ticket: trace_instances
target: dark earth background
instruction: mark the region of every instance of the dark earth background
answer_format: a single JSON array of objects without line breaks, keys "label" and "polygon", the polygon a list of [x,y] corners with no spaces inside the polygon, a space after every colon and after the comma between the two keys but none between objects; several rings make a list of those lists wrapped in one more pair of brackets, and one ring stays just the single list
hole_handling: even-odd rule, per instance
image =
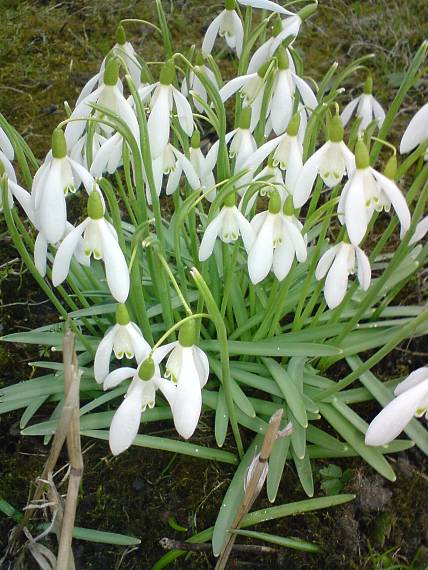
[{"label": "dark earth background", "polygon": [[[76,525],[141,537],[141,546],[133,549],[77,541],[73,544],[78,569],[122,568],[127,569],[148,568],[164,553],[157,542],[164,536],[181,540],[213,524],[234,469],[228,466],[134,447],[116,459],[110,455],[107,444],[83,440],[85,468]],[[0,0],[0,110],[22,134],[40,159],[49,148],[52,128],[64,118],[63,100],[73,104],[83,84],[98,68],[100,61],[113,44],[116,25],[120,19],[134,17],[155,21],[153,1],[117,1],[49,2]],[[229,568],[345,569],[398,568],[428,568],[428,462],[421,452],[414,450],[391,457],[398,481],[391,485],[359,461],[330,461],[352,472],[344,491],[357,493],[357,500],[341,508],[285,519],[259,526],[260,530],[317,542],[323,549],[319,556],[290,551],[258,560],[242,556],[230,562]],[[424,0],[371,0],[348,2],[341,0],[321,0],[317,15],[304,25],[296,45],[304,57],[305,71],[317,81],[335,60],[343,65],[370,51],[377,55],[371,64],[376,96],[387,107],[414,53],[428,32],[428,3]],[[0,290],[1,332],[17,332],[57,321],[56,314],[45,300],[18,257],[1,222]],[[41,471],[48,452],[40,438],[25,438],[19,435],[19,413],[0,416],[0,496],[22,510],[31,491],[31,483]],[[200,42],[207,25],[222,7],[220,1],[163,1],[177,50],[183,50]],[[27,379],[36,372],[27,364],[41,356],[35,347],[0,345],[0,386]],[[427,341],[418,339],[401,346],[374,371],[383,379],[406,373],[410,369],[426,364]],[[163,58],[160,40],[148,26],[130,23],[128,35],[137,51],[149,62]],[[427,73],[405,100],[393,138],[396,143],[409,119],[421,104],[427,101]],[[291,464],[287,466],[276,504],[305,499]],[[421,302],[426,296],[426,273],[421,272],[404,292],[401,302]],[[214,446],[212,417],[203,416],[193,442]],[[178,561],[173,568],[213,568],[211,557],[197,554]],[[13,522],[0,514],[0,554],[7,542]],[[150,434],[174,436],[170,424],[150,424]],[[234,73],[235,61],[224,52],[221,66],[225,77]],[[358,91],[364,76],[348,79],[346,100]],[[174,531],[167,520],[173,517],[187,532]],[[322,496],[321,477],[316,475],[316,496]],[[262,492],[254,508],[268,504]],[[377,407],[366,406],[367,418],[373,417]],[[50,410],[43,409],[35,419],[41,422]],[[330,462],[315,461],[316,472]]]}]

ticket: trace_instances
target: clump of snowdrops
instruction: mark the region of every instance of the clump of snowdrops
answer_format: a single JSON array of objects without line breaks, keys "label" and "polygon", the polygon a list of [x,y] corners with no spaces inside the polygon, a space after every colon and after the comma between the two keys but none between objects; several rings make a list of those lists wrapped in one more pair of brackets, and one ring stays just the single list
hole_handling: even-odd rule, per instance
[{"label": "clump of snowdrops", "polygon": [[[428,402],[428,369],[415,370],[403,383],[399,377],[382,382],[370,370],[403,341],[428,332],[428,308],[401,303],[400,293],[426,264],[428,249],[421,241],[428,229],[423,213],[428,193],[428,163],[424,162],[428,138],[426,104],[409,123],[397,154],[395,120],[409,90],[415,85],[428,45],[421,45],[386,111],[374,94],[379,79],[370,75],[370,54],[341,69],[334,62],[322,78],[313,70],[305,70],[297,48],[300,28],[316,11],[316,4],[307,4],[296,14],[269,0],[226,0],[224,8],[208,27],[202,42],[185,55],[174,50],[162,3],[157,1],[159,21],[154,27],[164,40],[165,62],[148,65],[126,38],[125,23],[118,26],[116,43],[104,59],[97,74],[87,82],[73,108],[66,104],[64,119],[52,134],[52,149],[41,163],[13,127],[0,115],[0,168],[4,217],[17,250],[58,313],[58,324],[4,337],[8,341],[34,343],[61,349],[63,320],[68,319],[77,336],[81,370],[81,424],[84,437],[108,439],[112,454],[120,454],[135,444],[238,465],[212,533],[214,554],[219,554],[243,491],[247,470],[256,455],[269,418],[278,408],[284,408],[283,424],[292,423],[292,435],[278,440],[268,463],[267,496],[275,502],[285,464],[291,461],[305,493],[313,497],[312,459],[360,456],[388,481],[396,478],[386,455],[415,445],[428,454],[428,433],[412,416],[425,413]],[[49,372],[2,390],[1,412],[24,408],[21,424],[24,434],[51,437],[63,398],[61,365],[47,361],[36,364]],[[217,448],[192,444],[201,414],[212,428]],[[370,426],[351,406],[373,399],[385,408]],[[146,436],[151,421],[173,422],[178,436],[174,439]],[[234,77],[223,77],[214,53],[226,47],[236,61]],[[28,427],[33,415],[46,401],[58,403],[50,420]],[[306,501],[306,511],[351,500],[350,494]],[[342,86],[353,74],[362,80],[361,94],[351,102]],[[286,513],[265,509],[243,520],[246,526]],[[76,201],[86,206],[85,219],[73,219],[72,206]],[[222,451],[229,429],[233,438]],[[404,430],[410,439],[394,440]]]}]

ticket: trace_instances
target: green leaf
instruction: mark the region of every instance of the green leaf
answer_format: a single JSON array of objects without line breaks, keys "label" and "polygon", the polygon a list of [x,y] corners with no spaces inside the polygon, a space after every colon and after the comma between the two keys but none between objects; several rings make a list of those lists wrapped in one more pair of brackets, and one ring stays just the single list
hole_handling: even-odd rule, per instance
[{"label": "green leaf", "polygon": [[299,479],[304,490],[306,494],[310,497],[312,497],[314,493],[314,485],[311,464],[309,454],[305,452],[305,456],[303,458],[299,458],[292,448],[292,455]]},{"label": "green leaf", "polygon": [[285,547],[301,551],[315,553],[320,551],[320,548],[316,545],[298,538],[284,537],[261,532],[240,530],[232,530],[231,533],[244,536]]},{"label": "green leaf", "polygon": [[217,401],[215,415],[215,436],[216,442],[219,447],[222,447],[226,438],[229,420],[226,401],[225,399],[223,387],[220,385]]},{"label": "green leaf", "polygon": [[[153,449],[172,452],[199,458],[233,464],[237,464],[237,459],[234,454],[221,450],[208,448],[185,442],[158,437],[145,435],[137,435],[134,441],[133,445]],[[80,433],[84,436],[107,441],[109,437],[109,431],[93,430],[85,430]]]},{"label": "green leaf", "polygon": [[[291,440],[290,437],[280,437],[275,441],[269,461],[269,467],[267,477],[267,493],[269,501],[273,503],[275,501],[288,453]],[[285,427],[287,422],[284,417],[282,427]]]},{"label": "green leaf", "polygon": [[276,382],[291,411],[301,426],[305,428],[308,424],[305,405],[304,404],[303,399],[298,387],[283,366],[279,365],[274,359],[262,358],[263,362]]},{"label": "green leaf", "polygon": [[[327,344],[305,343],[294,343],[275,338],[255,342],[233,341],[228,341],[228,349],[230,355],[242,355],[261,356],[280,357],[289,356],[312,357],[335,356],[342,354],[342,349]],[[200,346],[203,350],[215,352],[220,352],[220,346],[218,340],[206,340],[201,342]]]},{"label": "green leaf", "polygon": [[[78,527],[74,527],[72,535],[74,539],[83,540],[91,542],[123,546],[136,546],[141,544],[141,540],[137,538],[126,535]],[[49,524],[43,523],[40,524],[40,528],[44,529],[48,528]]]}]

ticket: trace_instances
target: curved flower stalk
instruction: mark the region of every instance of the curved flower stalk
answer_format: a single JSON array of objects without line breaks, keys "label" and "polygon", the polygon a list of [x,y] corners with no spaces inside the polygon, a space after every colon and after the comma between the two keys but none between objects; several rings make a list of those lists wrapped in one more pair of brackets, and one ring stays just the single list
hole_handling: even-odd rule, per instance
[{"label": "curved flower stalk", "polygon": [[389,211],[392,203],[401,225],[400,237],[402,238],[409,228],[411,220],[410,212],[405,198],[393,180],[396,170],[396,156],[392,157],[388,163],[383,175],[370,166],[368,149],[360,139],[356,146],[356,169],[343,189],[338,206],[338,211],[340,222],[345,224],[352,244],[356,246],[360,244],[367,230],[368,225],[374,212],[384,210]]},{"label": "curved flower stalk", "polygon": [[[410,122],[405,131],[401,140],[400,147],[400,153],[403,154],[408,153],[421,144],[428,140],[428,103],[427,103],[419,109]],[[425,159],[428,159],[428,149],[425,154]]]},{"label": "curved flower stalk", "polygon": [[135,323],[130,321],[128,312],[124,304],[119,304],[116,311],[116,324],[108,331],[100,342],[97,349],[94,360],[94,375],[95,379],[98,383],[102,383],[108,375],[111,355],[114,352],[116,359],[121,359],[125,356],[129,359],[136,358],[137,362],[142,362],[145,357],[150,351],[150,346],[145,339],[140,329]]},{"label": "curved flower stalk", "polygon": [[230,243],[236,241],[241,234],[246,251],[249,252],[254,240],[254,232],[249,222],[238,209],[235,204],[235,196],[233,193],[226,197],[223,207],[214,219],[210,223],[206,229],[200,245],[199,254],[199,260],[204,261],[210,257],[213,251],[216,240],[218,236],[225,243]]},{"label": "curved flower stalk", "polygon": [[92,254],[95,259],[104,260],[107,283],[113,297],[120,303],[124,303],[128,297],[130,284],[129,273],[125,257],[118,243],[118,239],[114,227],[104,219],[104,206],[101,194],[97,191],[93,191],[89,196],[88,205],[88,217],[68,234],[64,239],[58,249],[55,257],[52,272],[52,281],[55,287],[59,285],[67,278],[70,266],[71,258],[79,244],[79,241],[83,233],[84,251],[86,256],[89,260]]},{"label": "curved flower stalk", "polygon": [[0,126],[0,161],[4,162],[3,161],[5,157],[9,161],[14,161],[14,149],[7,135],[4,130]]},{"label": "curved flower stalk", "polygon": [[[164,175],[168,175],[168,180],[166,186],[166,194],[170,195],[176,191],[179,185],[181,174],[184,173],[189,184],[193,190],[198,189],[201,184],[198,176],[190,160],[170,143],[168,143],[159,157],[152,162],[153,168],[153,172],[157,194],[160,195],[162,187],[162,183]],[[148,202],[151,206],[152,201],[150,189],[147,183],[146,188],[146,197]]]},{"label": "curved flower stalk", "polygon": [[[208,95],[205,87],[195,72],[191,69],[188,74],[183,80],[181,87],[181,92],[185,98],[191,96],[196,109],[200,113],[204,113],[205,109],[193,95],[195,94],[206,103],[208,102]],[[198,53],[196,57],[195,70],[199,73],[204,74],[218,91],[220,88],[215,75],[211,69],[206,65],[202,54]]]},{"label": "curved flower stalk", "polygon": [[155,351],[152,357],[147,353],[136,369],[129,367],[120,368],[110,373],[104,380],[104,390],[115,387],[125,380],[132,378],[124,399],[114,415],[110,426],[109,437],[109,444],[113,455],[118,455],[130,447],[138,433],[142,415],[147,407],[153,408],[155,404],[155,394],[161,383],[168,383],[166,379],[162,379]]},{"label": "curved flower stalk", "polygon": [[414,371],[403,381],[397,385],[394,391],[395,398],[376,416],[369,426],[365,439],[366,444],[372,446],[380,446],[388,444],[394,439],[403,431],[414,416],[421,417],[425,414],[428,420],[427,410],[428,406],[428,367],[425,366]]},{"label": "curved flower stalk", "polygon": [[173,60],[169,60],[163,66],[161,72],[159,81],[146,89],[154,90],[150,103],[151,111],[148,120],[148,130],[152,159],[158,158],[165,148],[169,141],[170,131],[170,117],[174,104],[176,109],[178,121],[186,134],[191,137],[194,129],[192,109],[188,101],[178,89],[174,87],[173,82],[175,75],[175,66]]},{"label": "curved flower stalk", "polygon": [[189,320],[180,327],[179,340],[163,346],[156,350],[156,357],[160,362],[169,354],[166,364],[166,377],[171,380],[158,383],[160,388],[167,399],[173,414],[174,424],[177,431],[183,438],[188,439],[192,436],[196,428],[201,413],[202,399],[201,391],[208,379],[209,373],[209,365],[207,356],[200,348],[195,345],[195,320]]},{"label": "curved flower stalk", "polygon": [[369,288],[371,280],[371,269],[369,261],[364,251],[356,246],[343,241],[328,249],[321,257],[316,267],[315,276],[317,280],[321,280],[327,275],[324,288],[324,297],[329,308],[333,309],[341,303],[347,291],[348,281],[349,275],[353,275],[357,265],[357,275],[361,288],[365,291]]},{"label": "curved flower stalk", "polygon": [[248,259],[248,269],[251,282],[256,284],[263,280],[272,270],[279,281],[283,280],[289,272],[295,257],[300,263],[307,260],[306,238],[302,234],[303,226],[293,214],[291,199],[286,202],[284,214],[281,210],[281,199],[278,191],[273,191],[270,198],[268,211],[257,214],[250,223],[256,235],[254,243],[249,252]]},{"label": "curved flower stalk", "polygon": [[[88,133],[88,120],[92,117],[103,120],[104,116],[102,112],[93,109],[92,105],[96,104],[104,107],[118,115],[131,131],[136,141],[139,142],[139,131],[138,122],[130,104],[126,100],[122,93],[122,84],[119,78],[119,66],[118,61],[112,57],[107,60],[102,82],[100,86],[91,93],[82,99],[76,106],[65,129],[65,135],[68,147],[71,148],[83,137],[86,145]],[[93,134],[98,133],[108,139],[114,134],[114,128],[101,122],[95,122],[93,129]]]},{"label": "curved flower stalk", "polygon": [[35,174],[31,191],[32,209],[36,217],[35,225],[49,243],[57,243],[65,234],[67,221],[66,196],[68,192],[74,193],[82,183],[89,195],[92,192],[95,182],[92,176],[78,163],[67,156],[67,146],[64,134],[61,129],[55,129],[52,136],[52,152],[47,155],[45,161]]},{"label": "curved flower stalk", "polygon": [[315,181],[319,174],[323,181],[329,188],[332,188],[341,182],[344,176],[351,176],[355,169],[355,157],[343,141],[343,126],[338,116],[332,118],[329,130],[329,140],[308,159],[302,167],[295,183],[295,189],[293,193],[294,203],[296,209],[302,207],[310,197]]},{"label": "curved flower stalk", "polygon": [[346,126],[350,120],[354,112],[357,118],[361,119],[358,129],[359,132],[363,132],[374,119],[376,121],[378,128],[381,128],[385,117],[385,113],[382,107],[372,94],[373,82],[371,76],[368,76],[364,85],[364,93],[346,105],[341,115],[341,118],[344,126]]},{"label": "curved flower stalk", "polygon": [[273,154],[272,163],[274,167],[278,166],[282,170],[286,170],[285,185],[290,194],[294,194],[297,180],[303,165],[303,146],[299,137],[300,125],[301,121],[300,114],[296,113],[290,121],[286,132],[280,137],[280,141]]},{"label": "curved flower stalk", "polygon": [[200,181],[200,186],[204,192],[212,188],[212,190],[207,194],[206,198],[211,202],[213,201],[216,195],[215,182],[213,171],[217,161],[218,147],[214,149],[209,151],[206,156],[204,156],[200,147],[200,135],[199,131],[194,131],[191,141],[191,145],[189,151],[190,162],[196,174]]}]

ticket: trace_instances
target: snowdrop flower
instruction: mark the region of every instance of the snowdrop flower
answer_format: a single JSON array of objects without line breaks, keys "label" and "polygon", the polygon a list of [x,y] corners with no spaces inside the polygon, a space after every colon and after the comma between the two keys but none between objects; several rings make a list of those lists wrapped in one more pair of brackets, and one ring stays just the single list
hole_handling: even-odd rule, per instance
[{"label": "snowdrop flower", "polygon": [[216,164],[218,147],[214,150],[212,146],[205,157],[200,147],[200,132],[195,130],[192,136],[190,149],[189,151],[190,161],[200,181],[200,185],[204,192],[210,189],[212,189],[207,195],[206,197],[211,203],[216,196],[215,181],[213,170]]},{"label": "snowdrop flower", "polygon": [[127,40],[125,31],[122,25],[119,25],[116,32],[116,43],[112,50],[113,54],[117,56],[124,61],[128,72],[136,88],[139,88],[141,81],[141,67],[132,44]]},{"label": "snowdrop flower", "polygon": [[[157,195],[159,196],[162,188],[163,175],[168,175],[168,181],[166,187],[166,194],[170,195],[176,191],[179,185],[180,178],[183,171],[191,188],[194,190],[200,187],[200,183],[199,178],[192,164],[189,159],[171,144],[168,142],[163,151],[159,157],[152,162],[154,177]],[[146,185],[146,195],[148,203],[152,205],[152,199],[150,189],[148,183]]]},{"label": "snowdrop flower", "polygon": [[178,119],[181,126],[187,135],[191,137],[194,128],[193,121],[193,116],[190,104],[180,91],[173,86],[173,82],[175,74],[175,66],[173,60],[169,60],[164,65],[161,71],[159,82],[148,87],[148,89],[154,90],[151,102],[151,111],[148,120],[148,131],[150,143],[152,159],[158,158],[165,148],[169,141],[170,131],[170,115],[175,104]]},{"label": "snowdrop flower", "polygon": [[204,113],[205,109],[193,95],[194,94],[198,96],[205,103],[207,103],[208,99],[207,91],[199,77],[198,74],[204,75],[213,85],[217,90],[220,88],[215,75],[211,69],[206,65],[202,54],[198,53],[196,57],[196,62],[194,67],[195,71],[191,70],[186,78],[185,77],[182,83],[181,90],[182,94],[186,97],[190,95],[196,108],[199,113]]},{"label": "snowdrop flower", "polygon": [[180,327],[179,340],[158,348],[155,356],[161,361],[169,354],[166,364],[166,376],[170,381],[158,383],[160,388],[167,399],[172,411],[175,427],[178,433],[185,439],[190,438],[195,430],[199,420],[202,404],[201,391],[208,379],[209,373],[208,359],[205,353],[195,345],[195,320],[188,320]]},{"label": "snowdrop flower", "polygon": [[228,47],[235,50],[239,59],[242,52],[244,32],[241,20],[235,10],[236,4],[235,0],[225,0],[225,8],[209,25],[202,43],[202,52],[205,57],[210,54],[214,46],[217,35],[224,37]]},{"label": "snowdrop flower", "polygon": [[341,303],[346,293],[348,282],[348,277],[355,273],[355,267],[357,264],[357,275],[361,288],[365,291],[369,288],[371,280],[371,269],[369,261],[363,250],[358,247],[344,241],[328,249],[321,257],[316,268],[315,274],[316,280],[321,280],[327,275],[324,288],[324,293],[325,299],[329,308],[333,309]]},{"label": "snowdrop flower", "polygon": [[415,231],[412,237],[409,242],[409,245],[413,245],[417,243],[419,241],[423,239],[428,232],[428,216],[425,216],[416,226]]},{"label": "snowdrop flower", "polygon": [[14,149],[7,135],[4,130],[0,126],[0,161],[3,161],[2,154],[8,161],[12,161],[14,158]]},{"label": "snowdrop flower", "polygon": [[289,57],[285,48],[281,45],[276,53],[278,64],[278,69],[275,76],[270,105],[270,120],[274,131],[277,135],[283,133],[291,119],[292,115],[294,100],[296,91],[299,93],[304,105],[311,110],[315,109],[318,104],[316,97],[309,85],[292,70],[289,65]]},{"label": "snowdrop flower", "polygon": [[281,213],[281,199],[278,191],[273,191],[270,197],[268,211],[257,214],[250,223],[256,235],[254,243],[250,250],[248,257],[248,269],[251,282],[256,284],[263,280],[272,269],[278,280],[283,280],[289,272],[295,257],[301,262],[306,261],[307,255],[306,242],[302,234],[302,225],[295,217],[293,213],[292,202],[287,201],[285,207],[286,213]]},{"label": "snowdrop flower", "polygon": [[397,385],[394,391],[395,398],[377,415],[371,423],[366,433],[365,444],[372,446],[382,446],[388,444],[394,439],[403,431],[414,416],[421,417],[425,414],[427,417],[428,399],[428,367],[425,366],[414,371],[403,381]]},{"label": "snowdrop flower", "polygon": [[137,362],[141,362],[150,351],[150,346],[147,342],[138,326],[130,320],[128,312],[124,304],[119,304],[116,311],[116,323],[107,333],[100,342],[97,349],[94,360],[94,375],[95,379],[98,383],[102,383],[109,374],[109,365],[112,352],[114,352],[116,358],[121,359],[125,356],[129,359],[136,357]]},{"label": "snowdrop flower", "polygon": [[[69,155],[71,159],[72,159],[89,171],[90,170],[90,166],[87,159],[87,139],[86,134],[83,134],[69,151]],[[98,132],[94,132],[91,138],[92,148],[92,157],[96,157],[98,152],[102,146],[108,139],[104,136]]]},{"label": "snowdrop flower", "polygon": [[282,170],[286,170],[285,186],[290,194],[294,193],[297,179],[303,165],[303,146],[299,138],[300,114],[296,113],[289,123],[286,133],[281,135],[279,143],[273,154],[273,158],[272,163],[274,167],[279,166]]},{"label": "snowdrop flower", "polygon": [[223,206],[219,213],[209,224],[206,229],[200,245],[199,254],[199,260],[204,261],[210,257],[213,251],[217,236],[225,243],[230,243],[236,241],[241,234],[246,252],[249,252],[254,240],[254,232],[249,222],[238,209],[235,204],[235,197],[232,192],[226,198]]},{"label": "snowdrop flower", "polygon": [[238,128],[231,132],[228,136],[226,142],[229,142],[229,154],[230,158],[235,159],[234,170],[234,174],[242,171],[244,163],[254,154],[257,149],[257,145],[250,129],[252,112],[250,107],[244,107],[241,111],[239,119]]},{"label": "snowdrop flower", "polygon": [[[244,191],[238,208],[246,215],[248,215],[255,203],[258,196],[269,196],[275,191],[279,192],[281,203],[285,203],[284,202],[289,193],[285,186],[283,176],[281,171],[278,167],[274,167],[270,158],[268,164],[253,179],[251,184]],[[247,193],[251,193],[249,199],[247,199]],[[247,203],[244,210],[245,201]]]},{"label": "snowdrop flower", "polygon": [[128,297],[130,282],[128,269],[125,257],[118,243],[118,238],[113,226],[104,219],[104,205],[99,191],[93,191],[90,195],[88,201],[88,217],[68,234],[62,242],[57,251],[54,261],[52,272],[52,281],[55,287],[59,285],[67,278],[70,266],[71,258],[76,249],[83,233],[84,248],[85,254],[88,259],[93,255],[96,259],[104,261],[107,283],[113,297],[120,303],[124,303]]},{"label": "snowdrop flower", "polygon": [[66,229],[67,214],[66,209],[66,196],[68,192],[75,193],[82,181],[87,192],[91,193],[95,183],[93,177],[79,164],[67,156],[67,146],[63,131],[55,128],[52,138],[52,152],[48,154],[45,161],[35,174],[31,193],[32,199],[32,208],[37,218],[36,226],[49,243],[56,243],[63,237]]},{"label": "snowdrop flower", "polygon": [[393,180],[396,169],[396,159],[395,155],[389,161],[385,170],[385,175],[370,167],[370,159],[367,147],[360,139],[356,145],[355,155],[356,159],[356,169],[344,187],[338,205],[338,212],[340,221],[345,224],[352,244],[356,246],[362,241],[374,211],[389,210],[392,203],[401,225],[400,238],[402,238],[410,226],[411,218],[409,209],[406,200]]},{"label": "snowdrop flower", "polygon": [[355,157],[343,141],[343,126],[339,118],[336,116],[332,118],[329,130],[329,140],[308,159],[301,170],[295,184],[295,190],[293,194],[295,208],[299,208],[304,205],[310,196],[318,173],[326,185],[330,188],[335,186],[341,182],[346,173],[349,177],[355,170]]},{"label": "snowdrop flower", "polygon": [[[103,76],[103,80],[100,86],[81,100],[76,106],[65,129],[65,135],[68,146],[71,148],[83,137],[86,142],[88,119],[92,116],[102,120],[104,116],[102,112],[94,110],[91,105],[96,104],[107,108],[120,117],[124,123],[128,126],[137,142],[139,141],[139,129],[137,119],[130,105],[124,97],[122,93],[122,86],[119,76],[119,64],[115,57],[108,58]],[[98,121],[93,130],[106,138],[110,138],[114,132],[113,128]]]},{"label": "snowdrop flower", "polygon": [[345,107],[341,115],[341,118],[344,126],[346,126],[354,112],[355,112],[356,117],[361,119],[358,129],[359,132],[363,132],[374,119],[380,129],[385,118],[385,113],[382,107],[372,94],[373,82],[371,76],[368,76],[364,85],[364,93],[352,101]]},{"label": "snowdrop flower", "polygon": [[109,437],[109,444],[113,455],[118,455],[130,447],[134,441],[139,429],[142,413],[148,408],[153,408],[155,404],[155,392],[162,382],[169,384],[168,380],[162,379],[155,351],[152,356],[146,354],[137,369],[129,367],[120,368],[110,373],[104,381],[104,389],[113,388],[128,378],[132,379],[124,399],[114,415],[110,426]]},{"label": "snowdrop flower", "polygon": [[[400,154],[408,153],[421,144],[428,140],[428,103],[426,103],[414,116],[407,127],[403,135],[400,145]],[[425,155],[426,160],[428,157],[428,149]]]}]

